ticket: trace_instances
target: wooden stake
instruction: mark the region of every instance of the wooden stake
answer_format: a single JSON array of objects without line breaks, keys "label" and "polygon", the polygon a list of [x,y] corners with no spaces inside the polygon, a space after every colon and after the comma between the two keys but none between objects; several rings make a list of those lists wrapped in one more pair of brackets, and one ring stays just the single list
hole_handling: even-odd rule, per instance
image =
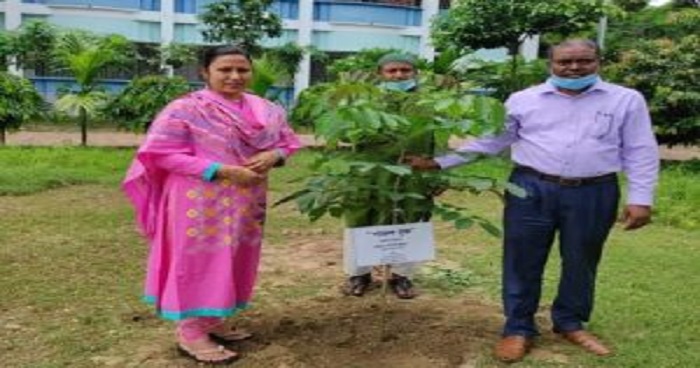
[{"label": "wooden stake", "polygon": [[388,338],[388,320],[387,316],[388,308],[388,302],[387,293],[389,285],[389,281],[391,277],[391,265],[386,264],[381,266],[382,268],[383,279],[382,286],[382,308],[381,315],[382,313],[381,324],[381,333],[380,340],[383,341]]}]

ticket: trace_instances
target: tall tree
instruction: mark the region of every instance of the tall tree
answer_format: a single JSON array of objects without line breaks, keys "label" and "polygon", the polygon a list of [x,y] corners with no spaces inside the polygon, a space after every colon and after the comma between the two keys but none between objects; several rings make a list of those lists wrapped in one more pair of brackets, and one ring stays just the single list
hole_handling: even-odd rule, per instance
[{"label": "tall tree", "polygon": [[200,20],[206,26],[202,33],[205,41],[213,43],[227,43],[240,45],[254,55],[260,55],[262,51],[260,43],[266,36],[272,38],[282,36],[282,22],[279,16],[268,10],[273,0],[222,0],[206,6],[205,10],[200,16]]},{"label": "tall tree", "polygon": [[30,67],[36,70],[45,68],[49,66],[46,56],[46,52],[53,49],[56,41],[56,28],[47,22],[34,20],[23,24],[16,32],[16,46],[17,58],[16,63],[19,68]]},{"label": "tall tree", "polygon": [[125,37],[118,35],[100,36],[80,31],[70,31],[60,36],[54,51],[54,57],[58,66],[70,72],[78,84],[78,91],[69,93],[61,97],[56,103],[56,108],[69,114],[78,117],[81,130],[81,142],[82,146],[87,146],[87,127],[88,119],[98,112],[107,99],[107,95],[96,88],[100,73],[110,67],[126,65],[133,55],[133,45]]},{"label": "tall tree", "polygon": [[52,50],[56,39],[56,30],[54,26],[42,21],[33,20],[23,24],[19,29],[12,31],[6,31],[0,32],[0,62],[2,68],[5,69],[9,66],[13,65],[19,68],[30,67],[34,69],[42,68],[48,66],[47,58],[45,56],[46,50]]},{"label": "tall tree", "polygon": [[526,36],[540,35],[551,32],[566,35],[572,34],[593,26],[606,12],[605,0],[461,0],[443,15],[435,18],[431,27],[432,37],[437,47],[442,49],[473,50],[506,47],[512,57],[511,70],[513,77],[517,74],[517,55],[520,47]]},{"label": "tall tree", "polygon": [[525,36],[530,36],[553,32],[564,34],[571,34],[589,27],[605,14],[605,0],[521,0],[517,1],[507,0],[463,0],[458,2],[444,15],[436,18],[432,25],[432,35],[437,47],[461,49],[467,48],[474,49],[507,47],[511,55],[516,55]]}]

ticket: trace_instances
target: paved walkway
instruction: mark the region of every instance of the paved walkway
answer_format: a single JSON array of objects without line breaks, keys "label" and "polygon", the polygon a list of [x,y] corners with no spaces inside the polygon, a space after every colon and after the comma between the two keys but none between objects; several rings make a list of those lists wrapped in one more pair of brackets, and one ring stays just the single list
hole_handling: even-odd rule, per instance
[{"label": "paved walkway", "polygon": [[[79,145],[80,139],[79,133],[75,132],[17,132],[7,134],[7,145],[40,146],[70,146]],[[143,139],[144,135],[125,132],[101,132],[88,132],[88,143],[90,146],[111,147],[129,147],[138,146]],[[662,158],[669,160],[675,160],[700,159],[700,147],[675,147],[671,149],[662,146],[661,151]],[[315,145],[315,141],[311,135],[301,135],[302,142],[306,145]],[[450,141],[450,146],[455,147],[459,145],[462,141],[456,140]]]}]

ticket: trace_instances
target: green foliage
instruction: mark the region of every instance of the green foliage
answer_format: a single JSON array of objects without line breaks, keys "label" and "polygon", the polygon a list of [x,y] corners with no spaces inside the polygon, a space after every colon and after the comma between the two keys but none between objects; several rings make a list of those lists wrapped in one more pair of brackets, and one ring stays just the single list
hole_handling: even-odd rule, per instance
[{"label": "green foliage", "polygon": [[24,123],[41,112],[43,107],[43,100],[29,80],[4,72],[0,72],[0,144],[5,144],[5,134],[8,129],[14,129],[18,128]]},{"label": "green foliage", "polygon": [[103,91],[96,90],[84,93],[66,93],[55,102],[54,106],[56,110],[66,114],[71,117],[81,117],[83,113],[85,114],[88,119],[96,117],[99,112],[104,106],[108,98],[108,94]]},{"label": "green foliage", "polygon": [[146,76],[132,80],[121,93],[111,98],[105,107],[103,113],[117,122],[122,127],[133,131],[142,132],[146,131],[158,112],[164,108],[171,101],[189,92],[191,88],[187,81],[181,77],[151,76]]},{"label": "green foliage", "polygon": [[292,194],[277,203],[296,200],[299,210],[313,221],[325,215],[344,217],[351,226],[365,226],[417,221],[422,215],[433,211],[459,228],[466,228],[475,222],[488,230],[495,230],[480,217],[468,214],[464,209],[444,204],[434,205],[430,197],[449,188],[477,193],[498,190],[499,186],[495,181],[471,177],[461,177],[449,172],[415,172],[400,163],[406,154],[432,155],[435,147],[445,147],[450,136],[480,135],[496,132],[502,124],[505,112],[501,103],[489,97],[465,95],[456,89],[436,83],[435,79],[423,81],[418,91],[409,93],[388,91],[364,82],[339,82],[314,86],[299,102],[297,116],[304,116],[314,124],[316,134],[325,144],[326,153],[313,164],[313,174],[303,189]]},{"label": "green foliage", "polygon": [[627,12],[636,12],[641,10],[648,6],[650,0],[615,0],[612,2],[623,10]]},{"label": "green foliage", "polygon": [[276,85],[285,85],[291,83],[291,77],[284,72],[284,68],[280,62],[266,55],[262,57],[254,60],[254,69],[253,78],[250,85],[250,88],[256,95],[268,97],[274,100],[277,97],[269,95],[270,89]]},{"label": "green foliage", "polygon": [[549,73],[547,62],[540,59],[528,62],[521,57],[516,58],[517,65],[516,74],[512,73],[512,64],[501,62],[493,62],[474,59],[468,56],[457,60],[453,65],[453,69],[459,79],[466,80],[475,88],[483,90],[491,96],[503,101],[512,93],[540,83],[545,80]]},{"label": "green foliage", "polygon": [[679,144],[697,144],[700,140],[700,92],[697,87],[700,83],[700,35],[689,35],[674,42],[669,39],[649,40],[636,43],[635,48],[622,52],[621,61],[607,69],[611,78],[623,84],[641,91],[647,98],[659,141],[670,145]]},{"label": "green foliage", "polygon": [[[391,53],[403,53],[406,51],[390,48],[372,48],[368,49],[364,49],[354,54],[337,60],[332,63],[328,69],[330,75],[332,80],[337,80],[342,73],[352,73],[361,72],[369,74],[376,74],[377,68],[377,63],[382,56]],[[424,60],[418,60],[417,69],[427,69],[428,65]]]},{"label": "green foliage", "polygon": [[474,50],[488,48],[508,47],[511,55],[515,55],[524,35],[532,36],[553,32],[564,34],[571,34],[589,27],[605,14],[604,0],[558,0],[554,1],[540,0],[463,0],[456,3],[444,14],[434,19],[431,28],[431,34],[437,48],[462,50],[466,48]]},{"label": "green foliage", "polygon": [[401,52],[397,49],[385,48],[373,48],[369,49],[364,49],[354,54],[336,60],[329,66],[328,71],[332,78],[335,79],[342,73],[349,72],[355,72],[360,70],[374,72],[377,70],[377,63],[380,58],[389,53]]},{"label": "green foliage", "polygon": [[297,72],[299,68],[299,65],[304,56],[305,49],[291,42],[282,46],[266,49],[264,54],[272,60],[276,61],[288,77],[293,77]]},{"label": "green foliage", "polygon": [[260,42],[267,37],[273,38],[282,35],[282,23],[280,17],[269,10],[272,0],[222,0],[207,5],[205,11],[199,16],[201,21],[206,27],[202,32],[205,41],[215,43],[224,43],[241,45],[252,54],[256,56],[262,53]]},{"label": "green foliage", "polygon": [[6,71],[8,66],[11,62],[11,58],[16,55],[16,40],[15,36],[12,32],[2,31],[0,33],[0,67],[4,71]]},{"label": "green foliage", "polygon": [[681,6],[675,6],[669,4],[661,7],[649,7],[637,12],[630,13],[623,17],[614,17],[610,19],[606,42],[605,59],[612,61],[617,61],[624,50],[634,49],[634,43],[652,39],[668,38],[676,40],[691,34],[700,34],[700,11],[697,7]]},{"label": "green foliage", "polygon": [[700,9],[697,5],[680,2],[658,7],[648,7],[625,18],[612,20],[607,44],[606,57],[613,63],[606,68],[606,75],[612,80],[641,91],[649,103],[658,138],[661,142],[671,144],[696,144],[700,139],[700,94],[697,87],[700,82],[700,58],[697,51],[700,46]]},{"label": "green foliage", "polygon": [[4,31],[0,32],[0,68],[6,69],[11,63],[18,68],[31,67],[47,63],[45,55],[48,50],[52,50],[54,46],[56,37],[56,28],[46,22],[33,20],[23,24],[20,28],[14,31]]},{"label": "green foliage", "polygon": [[435,73],[441,75],[451,74],[453,71],[452,66],[455,62],[463,57],[459,50],[452,49],[448,49],[439,53],[431,64],[430,69]]},{"label": "green foliage", "polygon": [[74,30],[61,34],[53,51],[57,67],[68,70],[76,80],[80,87],[82,92],[87,92],[94,88],[100,72],[111,66],[123,66],[128,64],[134,55],[133,44],[122,35],[113,35],[103,36],[83,31]]},{"label": "green foliage", "polygon": [[16,33],[16,64],[19,68],[26,66],[36,66],[47,63],[46,58],[47,50],[53,50],[56,42],[56,35],[57,31],[55,27],[43,21],[38,21],[34,20],[23,24]]},{"label": "green foliage", "polygon": [[197,46],[186,44],[174,43],[170,43],[161,46],[159,51],[160,58],[164,64],[177,68],[178,68],[196,61],[197,59]]}]

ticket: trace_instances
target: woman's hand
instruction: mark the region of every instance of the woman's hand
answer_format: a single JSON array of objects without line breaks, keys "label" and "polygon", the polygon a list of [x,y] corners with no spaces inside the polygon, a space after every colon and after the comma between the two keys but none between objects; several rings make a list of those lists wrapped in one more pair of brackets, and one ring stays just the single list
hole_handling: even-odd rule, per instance
[{"label": "woman's hand", "polygon": [[222,165],[219,169],[216,174],[216,179],[227,179],[235,184],[244,186],[253,185],[257,184],[261,182],[265,179],[265,175],[262,175],[248,168],[244,167],[227,165]]},{"label": "woman's hand", "polygon": [[260,174],[264,174],[268,172],[280,159],[280,157],[276,150],[270,150],[261,152],[253,156],[246,162],[244,166],[248,169]]}]

